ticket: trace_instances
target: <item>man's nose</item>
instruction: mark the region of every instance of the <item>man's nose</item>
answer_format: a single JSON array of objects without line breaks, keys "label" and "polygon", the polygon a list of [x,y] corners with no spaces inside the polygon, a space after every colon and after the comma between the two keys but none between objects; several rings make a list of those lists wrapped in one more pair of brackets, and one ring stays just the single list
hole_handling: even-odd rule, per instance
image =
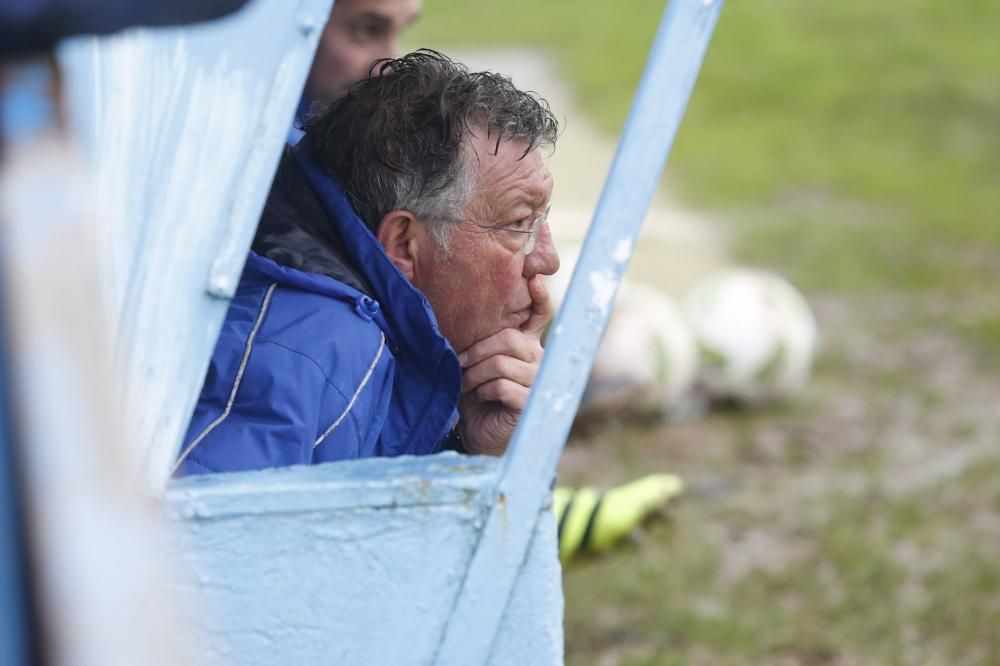
[{"label": "man's nose", "polygon": [[538,235],[533,251],[525,257],[523,276],[529,278],[537,274],[552,275],[558,271],[560,264],[558,253],[553,242],[549,225],[545,222],[538,231]]}]

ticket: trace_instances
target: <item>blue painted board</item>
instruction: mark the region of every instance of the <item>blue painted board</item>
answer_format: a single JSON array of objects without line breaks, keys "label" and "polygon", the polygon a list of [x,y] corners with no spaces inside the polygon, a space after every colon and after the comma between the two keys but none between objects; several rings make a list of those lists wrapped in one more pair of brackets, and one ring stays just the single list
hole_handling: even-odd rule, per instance
[{"label": "blue painted board", "polygon": [[[370,460],[258,472],[187,478],[172,485],[167,495],[167,509],[177,533],[177,555],[191,576],[184,587],[197,609],[191,648],[201,664],[430,664],[447,621],[486,512],[490,489],[495,483],[499,459],[445,453],[434,457]],[[562,601],[553,516],[548,508],[533,540],[535,556],[520,578],[509,612],[509,631],[499,639],[490,664],[553,664],[562,662]]]},{"label": "blue painted board", "polygon": [[226,19],[191,27],[131,30],[111,37],[73,39],[60,49],[71,126],[88,155],[96,177],[95,202],[101,222],[102,288],[98,304],[113,335],[116,369],[124,398],[122,414],[129,419],[144,474],[155,489],[163,489],[195,402],[230,298],[235,288],[321,32],[332,4],[331,0],[256,0]]}]

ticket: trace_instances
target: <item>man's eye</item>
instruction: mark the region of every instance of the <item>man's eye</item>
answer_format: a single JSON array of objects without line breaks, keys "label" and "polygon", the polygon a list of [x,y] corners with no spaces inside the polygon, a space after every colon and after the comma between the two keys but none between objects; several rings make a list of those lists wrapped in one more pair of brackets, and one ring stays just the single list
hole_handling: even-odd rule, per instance
[{"label": "man's eye", "polygon": [[375,40],[380,39],[386,34],[386,27],[380,23],[366,23],[353,24],[350,31],[353,38],[360,40]]}]

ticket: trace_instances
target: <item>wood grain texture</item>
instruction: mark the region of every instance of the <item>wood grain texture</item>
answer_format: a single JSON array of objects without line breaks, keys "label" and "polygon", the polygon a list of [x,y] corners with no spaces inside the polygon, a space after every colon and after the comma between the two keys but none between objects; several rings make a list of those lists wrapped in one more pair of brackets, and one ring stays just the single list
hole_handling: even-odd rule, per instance
[{"label": "wood grain texture", "polygon": [[[186,478],[170,487],[166,507],[177,534],[176,554],[190,574],[184,588],[199,610],[192,619],[191,648],[202,664],[426,664],[432,662],[485,517],[500,460],[447,453],[428,457],[369,460],[255,472]],[[517,582],[502,633],[492,651],[491,664],[562,663],[562,595],[553,516],[547,509],[536,530],[530,558]]]},{"label": "wood grain texture", "polygon": [[235,290],[331,0],[257,0],[227,19],[192,27],[154,30],[140,29],[109,37],[72,40],[60,50],[72,126],[88,152],[96,183],[93,194],[100,219],[99,249],[104,259],[99,301],[113,338],[115,374],[124,383],[122,414],[130,420],[144,475],[155,490],[163,490],[190,416],[231,295]]}]

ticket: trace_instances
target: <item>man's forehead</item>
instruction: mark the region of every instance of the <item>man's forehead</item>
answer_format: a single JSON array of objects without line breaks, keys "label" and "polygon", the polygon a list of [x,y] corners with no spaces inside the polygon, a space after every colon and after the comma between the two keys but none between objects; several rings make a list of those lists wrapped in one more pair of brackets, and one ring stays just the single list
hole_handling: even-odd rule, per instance
[{"label": "man's forehead", "polygon": [[470,144],[471,157],[477,168],[477,190],[505,200],[507,204],[525,203],[534,206],[540,206],[547,202],[552,190],[552,177],[542,158],[540,149],[536,148],[526,153],[528,142],[520,139],[502,140],[498,144],[495,137],[489,138],[483,133],[476,133]]}]

